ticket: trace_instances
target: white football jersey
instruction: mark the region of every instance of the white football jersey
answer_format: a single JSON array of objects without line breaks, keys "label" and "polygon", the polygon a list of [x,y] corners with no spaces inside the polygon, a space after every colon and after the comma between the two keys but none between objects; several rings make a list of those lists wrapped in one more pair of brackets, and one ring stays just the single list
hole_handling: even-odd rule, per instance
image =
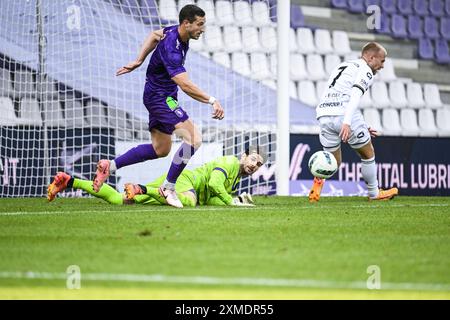
[{"label": "white football jersey", "polygon": [[354,60],[346,61],[334,68],[327,83],[328,87],[323,94],[317,107],[316,108],[317,118],[324,116],[337,116],[345,114],[345,108],[347,103],[350,99],[351,92],[354,86],[355,87],[359,88],[363,94],[367,91],[372,84],[374,79],[373,73],[371,69],[363,59],[358,59]]}]

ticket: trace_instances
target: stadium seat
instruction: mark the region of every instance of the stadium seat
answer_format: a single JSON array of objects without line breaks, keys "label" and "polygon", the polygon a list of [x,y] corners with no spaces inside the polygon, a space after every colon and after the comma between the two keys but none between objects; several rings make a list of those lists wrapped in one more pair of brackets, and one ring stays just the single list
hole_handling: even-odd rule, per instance
[{"label": "stadium seat", "polygon": [[334,31],[333,32],[333,44],[334,52],[335,54],[343,56],[351,52],[351,50],[348,36],[347,32],[343,31],[336,30]]},{"label": "stadium seat", "polygon": [[323,60],[321,56],[317,54],[311,54],[306,56],[306,69],[309,76],[309,79],[315,81],[320,80],[328,78],[327,77],[324,70]]},{"label": "stadium seat", "polygon": [[443,104],[441,100],[438,86],[435,84],[430,83],[426,83],[423,88],[424,92],[424,98],[426,107],[429,108],[435,109],[436,108],[440,108],[444,105]]},{"label": "stadium seat", "polygon": [[418,39],[424,36],[423,29],[423,24],[421,19],[419,16],[411,15],[409,16],[408,17],[408,24],[407,28],[408,30],[408,38],[413,39]]},{"label": "stadium seat", "polygon": [[391,14],[396,14],[397,12],[396,2],[391,0],[381,0],[381,10],[384,12]]},{"label": "stadium seat", "polygon": [[121,0],[122,6],[121,6],[124,13],[129,15],[136,19],[140,20],[141,16],[141,13],[139,9],[140,6],[137,0]]},{"label": "stadium seat", "polygon": [[397,4],[398,10],[399,13],[403,15],[408,16],[413,14],[412,4],[412,0],[398,0]]},{"label": "stadium seat", "polygon": [[304,56],[300,54],[296,53],[290,55],[290,65],[294,67],[289,68],[290,70],[290,79],[295,80],[303,80],[308,79],[308,72],[307,74],[305,63]]},{"label": "stadium seat", "polygon": [[335,8],[341,9],[345,9],[349,8],[347,6],[347,0],[331,0],[331,6]]},{"label": "stadium seat", "polygon": [[380,19],[380,28],[375,30],[377,33],[390,35],[392,31],[391,30],[391,19],[388,14],[382,13]]},{"label": "stadium seat", "polygon": [[144,23],[144,24],[153,25],[160,25],[158,24],[167,25],[173,23],[161,18],[160,17],[158,9],[158,5],[156,4],[156,0],[141,0],[140,5],[141,18]]},{"label": "stadium seat", "polygon": [[231,68],[231,63],[229,54],[225,52],[214,52],[212,56],[213,60],[214,61],[227,68]]},{"label": "stadium seat", "polygon": [[251,53],[250,55],[251,77],[255,79],[260,80],[268,79],[272,77],[272,74],[269,68],[267,57],[265,53]]},{"label": "stadium seat", "polygon": [[364,3],[365,8],[367,9],[369,6],[374,5],[379,6],[380,8],[381,4],[381,0],[365,0]]},{"label": "stadium seat", "polygon": [[242,1],[236,1],[233,3],[234,9],[234,18],[236,25],[241,26],[253,25],[251,24],[253,23],[251,7],[249,2],[241,0]]},{"label": "stadium seat", "polygon": [[211,25],[215,24],[216,19],[215,8],[214,2],[211,0],[197,0],[197,5],[205,11],[206,18],[207,20],[207,26],[209,27]]},{"label": "stadium seat", "polygon": [[379,71],[379,75],[378,76],[379,80],[381,80],[385,82],[389,82],[397,79],[397,77],[395,73],[394,68],[393,62],[391,58],[386,58],[385,61],[383,69]]},{"label": "stadium seat", "polygon": [[12,100],[8,97],[0,97],[0,112],[2,116],[0,118],[0,127],[3,126],[13,126],[21,123],[20,122],[20,121],[16,115],[14,108],[14,106]]},{"label": "stadium seat", "polygon": [[339,56],[335,54],[327,54],[325,57],[325,71],[327,75],[330,75],[333,69],[341,63],[341,60]]},{"label": "stadium seat", "polygon": [[[269,63],[271,72],[274,76],[274,80],[276,80],[277,70],[277,53],[271,53],[269,59]],[[293,64],[293,59],[291,54],[290,59],[290,64]],[[294,69],[295,68],[290,68],[290,70]]]},{"label": "stadium seat", "polygon": [[418,115],[418,120],[420,131],[420,136],[436,136],[437,134],[438,129],[437,129],[433,113],[434,112],[430,109],[420,109]]},{"label": "stadium seat", "polygon": [[177,6],[175,2],[175,0],[166,0],[162,1],[159,1],[159,11],[161,18],[173,22],[178,22],[178,17]]},{"label": "stadium seat", "polygon": [[[184,6],[190,4],[195,4],[195,1],[193,0],[178,0],[177,10],[178,14]],[[206,11],[201,7],[205,12],[206,15]],[[206,18],[209,19],[209,17]]]},{"label": "stadium seat", "polygon": [[407,27],[405,18],[401,15],[397,14],[393,14],[395,15],[392,15],[391,23],[392,23],[391,27],[392,33],[392,37],[402,39],[407,37]]},{"label": "stadium seat", "polygon": [[234,52],[233,54],[232,52],[232,60],[231,58],[232,64],[232,69],[236,72],[245,76],[250,76],[251,72],[249,60],[247,53],[238,52]]},{"label": "stadium seat", "polygon": [[299,53],[306,54],[310,54],[316,52],[315,48],[313,34],[311,29],[307,28],[298,28],[297,31],[297,39],[298,49]]},{"label": "stadium seat", "polygon": [[323,80],[324,81],[317,81],[315,86],[316,88],[316,96],[318,101],[320,100],[325,92],[328,88],[328,82]]},{"label": "stadium seat", "polygon": [[219,26],[212,25],[207,28],[207,30],[204,35],[205,44],[204,49],[208,50],[209,51],[219,51],[223,50],[224,46],[223,43],[221,30]]},{"label": "stadium seat", "polygon": [[297,42],[295,29],[291,28],[290,27],[289,36],[289,44],[290,52],[296,52],[298,51],[298,47]]},{"label": "stadium seat", "polygon": [[304,20],[304,16],[302,11],[300,5],[295,4],[291,4],[290,9],[290,25],[291,27],[296,29],[305,25]]},{"label": "stadium seat", "polygon": [[438,130],[438,134],[439,136],[443,136],[450,137],[450,109],[446,108],[436,109],[436,123]]},{"label": "stadium seat", "polygon": [[450,16],[446,17],[442,17],[440,20],[440,31],[442,38],[443,38],[448,41],[450,41]]},{"label": "stadium seat", "polygon": [[237,51],[241,51],[242,49],[242,39],[240,31],[238,27],[234,25],[230,25],[228,26],[224,26],[223,28],[224,50],[230,52]]},{"label": "stadium seat", "polygon": [[450,57],[448,44],[446,40],[441,38],[436,40],[435,55],[436,59],[435,59],[437,63],[444,64],[449,64],[450,62]]},{"label": "stadium seat", "polygon": [[232,3],[231,1],[218,0],[215,4],[216,15],[216,23],[223,26],[224,25],[228,25],[235,24]]},{"label": "stadium seat", "polygon": [[412,108],[418,109],[426,107],[425,106],[425,102],[423,96],[422,88],[420,84],[418,83],[413,82],[409,82],[408,84],[407,82],[407,97],[408,103],[407,107]]},{"label": "stadium seat", "polygon": [[272,23],[270,19],[269,12],[269,8],[266,2],[264,1],[253,1],[252,4],[252,9],[253,23],[254,25],[259,27],[264,26],[270,26]]},{"label": "stadium seat", "polygon": [[276,31],[274,27],[264,26],[266,27],[261,27],[260,31],[260,35],[261,43],[262,47],[265,52],[275,52],[277,48],[277,36]]},{"label": "stadium seat", "polygon": [[391,104],[389,99],[387,87],[385,82],[377,81],[372,85],[371,89],[372,97],[374,97],[374,99],[372,99],[374,107],[382,109],[385,108],[389,108]]},{"label": "stadium seat", "polygon": [[369,108],[373,107],[373,103],[371,97],[371,89],[368,90],[370,91],[365,92],[360,101],[360,103],[359,107],[362,109]]},{"label": "stadium seat", "polygon": [[129,120],[125,111],[110,106],[107,108],[108,114],[108,121],[109,127],[116,129],[116,131],[125,131],[131,127]]},{"label": "stadium seat", "polygon": [[[270,79],[265,79],[267,80],[263,80],[262,83],[263,84],[272,89],[275,90],[277,89],[277,85],[275,81],[276,80]],[[296,91],[295,94],[297,95]],[[295,83],[294,84],[295,86]]]},{"label": "stadium seat", "polygon": [[438,24],[438,22],[436,18],[428,16],[427,16],[425,17],[424,18],[424,32],[427,38],[434,39],[438,39],[440,36]]},{"label": "stadium seat", "polygon": [[391,103],[391,107],[396,108],[403,108],[407,107],[408,102],[406,98],[406,94],[404,85],[402,82],[398,81],[394,81],[389,84],[389,95]]},{"label": "stadium seat", "polygon": [[42,82],[38,81],[36,83],[36,91],[38,95],[40,91],[50,100],[54,99],[58,99],[58,95],[57,82],[52,79],[48,77],[47,77],[42,80]]},{"label": "stadium seat", "polygon": [[390,108],[382,110],[382,123],[383,133],[384,135],[393,136],[398,136],[401,134],[402,130],[400,123],[399,114],[397,110],[398,109],[393,109]]},{"label": "stadium seat", "polygon": [[352,13],[361,13],[365,10],[363,1],[359,0],[348,0],[348,11]]},{"label": "stadium seat", "polygon": [[440,17],[444,16],[445,12],[444,11],[444,1],[442,0],[429,0],[429,10],[431,14],[432,15],[436,17]]},{"label": "stadium seat", "polygon": [[298,99],[303,103],[309,106],[314,108],[317,106],[318,100],[316,96],[316,92],[315,87],[313,82],[308,80],[303,80],[305,81],[300,81],[298,85]]},{"label": "stadium seat", "polygon": [[11,76],[10,71],[2,68],[0,68],[0,96],[13,96],[15,93],[12,84]]},{"label": "stadium seat", "polygon": [[93,127],[107,127],[107,121],[105,111],[105,107],[101,103],[94,101],[89,101],[86,105],[86,118],[88,126]]},{"label": "stadium seat", "polygon": [[420,129],[418,125],[417,118],[416,110],[412,109],[401,109],[400,112],[400,122],[402,130],[402,135],[405,136],[419,136],[420,134]]},{"label": "stadium seat", "polygon": [[46,126],[53,127],[64,127],[65,125],[63,114],[60,103],[56,100],[46,100],[43,104],[43,115],[45,122]]},{"label": "stadium seat", "polygon": [[434,59],[434,48],[431,39],[425,38],[419,38],[418,43],[418,54],[419,58],[424,59],[431,60],[429,59]]},{"label": "stadium seat", "polygon": [[83,108],[81,102],[78,101],[73,99],[69,99],[64,101],[64,106],[66,122],[66,126],[72,128],[78,128],[83,127],[87,125],[84,118],[84,113]]},{"label": "stadium seat", "polygon": [[450,16],[450,0],[445,0],[445,14],[446,16]]},{"label": "stadium seat", "polygon": [[334,51],[331,43],[331,36],[329,30],[320,29],[316,29],[314,37],[315,37],[315,44],[316,52],[320,54],[326,54],[331,53]]},{"label": "stadium seat", "polygon": [[33,98],[23,98],[20,100],[19,111],[19,116],[21,120],[22,124],[36,126],[42,126],[42,117],[37,100]]},{"label": "stadium seat", "polygon": [[28,71],[23,70],[19,70],[14,73],[14,81],[13,83],[15,94],[21,97],[34,98],[36,97],[36,90],[33,77],[33,74]]},{"label": "stadium seat", "polygon": [[363,110],[363,116],[365,121],[369,127],[374,129],[380,132],[383,132],[383,128],[381,122],[379,111],[375,108],[368,108]]},{"label": "stadium seat", "polygon": [[298,99],[298,96],[297,89],[296,85],[294,81],[290,80],[289,85],[289,93],[290,97],[294,99]]},{"label": "stadium seat", "polygon": [[424,16],[428,15],[427,1],[423,0],[414,0],[413,5],[413,9],[416,15]]},{"label": "stadium seat", "polygon": [[243,27],[242,30],[242,40],[243,44],[245,44],[243,47],[243,51],[246,52],[255,52],[262,51],[261,43],[259,38],[259,34],[257,28],[253,27]]}]

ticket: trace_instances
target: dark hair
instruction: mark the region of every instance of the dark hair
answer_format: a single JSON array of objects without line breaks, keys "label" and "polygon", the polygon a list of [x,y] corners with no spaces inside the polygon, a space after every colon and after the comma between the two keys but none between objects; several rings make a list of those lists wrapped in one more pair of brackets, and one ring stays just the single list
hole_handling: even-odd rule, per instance
[{"label": "dark hair", "polygon": [[180,11],[179,16],[179,22],[181,25],[184,20],[188,20],[191,24],[192,23],[196,20],[196,16],[203,17],[205,16],[205,12],[199,7],[195,5],[189,4],[183,7]]}]

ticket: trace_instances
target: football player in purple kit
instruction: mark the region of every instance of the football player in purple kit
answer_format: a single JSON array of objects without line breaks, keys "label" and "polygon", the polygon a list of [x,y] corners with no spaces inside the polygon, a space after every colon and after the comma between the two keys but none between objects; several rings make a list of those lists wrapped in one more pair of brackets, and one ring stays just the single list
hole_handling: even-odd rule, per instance
[{"label": "football player in purple kit", "polygon": [[140,66],[148,55],[154,50],[147,69],[143,101],[149,113],[149,129],[151,133],[151,144],[142,144],[129,150],[113,160],[100,160],[97,165],[97,169],[92,188],[97,192],[112,172],[122,167],[145,161],[167,156],[171,149],[172,141],[171,136],[174,132],[183,139],[183,143],[175,153],[166,179],[159,189],[160,194],[165,198],[168,204],[179,208],[183,207],[175,191],[175,182],[191,157],[200,146],[202,141],[200,133],[185,111],[179,106],[177,96],[178,87],[195,100],[212,105],[213,109],[212,118],[221,120],[224,116],[224,110],[217,99],[205,93],[190,80],[184,66],[185,59],[189,46],[190,39],[198,40],[205,29],[205,12],[200,8],[194,5],[185,5],[179,13],[179,25],[174,25],[152,32],[147,38],[143,44],[136,60],[119,69],[115,75],[119,76],[132,71]]}]

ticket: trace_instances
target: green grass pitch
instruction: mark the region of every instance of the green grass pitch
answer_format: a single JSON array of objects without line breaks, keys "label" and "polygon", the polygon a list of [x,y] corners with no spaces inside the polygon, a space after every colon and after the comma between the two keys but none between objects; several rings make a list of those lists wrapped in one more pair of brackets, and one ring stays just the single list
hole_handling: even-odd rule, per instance
[{"label": "green grass pitch", "polygon": [[[78,199],[58,198],[52,204],[41,198],[25,199],[0,199],[0,299],[305,299],[450,299],[450,197],[399,197],[389,202],[369,202],[364,198],[322,198],[320,203],[312,205],[303,197],[256,197],[256,208],[204,207],[180,210],[164,206],[111,206],[97,199]],[[80,268],[80,290],[69,290],[66,269],[73,264]],[[374,282],[373,268],[378,268],[381,289],[368,289],[366,285]]]}]

